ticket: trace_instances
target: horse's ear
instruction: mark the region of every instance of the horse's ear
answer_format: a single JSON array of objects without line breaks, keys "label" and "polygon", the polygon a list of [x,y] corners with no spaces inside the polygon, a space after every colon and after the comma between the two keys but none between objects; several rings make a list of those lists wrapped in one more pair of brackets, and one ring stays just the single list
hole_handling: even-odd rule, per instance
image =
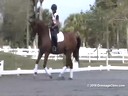
[{"label": "horse's ear", "polygon": [[31,24],[29,25],[35,25],[36,24],[36,20],[34,19],[35,20],[31,19],[30,19],[27,21]]},{"label": "horse's ear", "polygon": [[30,19],[27,21],[31,24],[33,21],[34,20]]}]

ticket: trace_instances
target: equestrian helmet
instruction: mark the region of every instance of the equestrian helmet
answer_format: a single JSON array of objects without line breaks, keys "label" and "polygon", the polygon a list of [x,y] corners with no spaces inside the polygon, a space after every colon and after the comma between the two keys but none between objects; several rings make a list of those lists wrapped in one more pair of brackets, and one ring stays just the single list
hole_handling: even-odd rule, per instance
[{"label": "equestrian helmet", "polygon": [[53,10],[57,10],[57,5],[56,4],[52,4],[51,9]]}]

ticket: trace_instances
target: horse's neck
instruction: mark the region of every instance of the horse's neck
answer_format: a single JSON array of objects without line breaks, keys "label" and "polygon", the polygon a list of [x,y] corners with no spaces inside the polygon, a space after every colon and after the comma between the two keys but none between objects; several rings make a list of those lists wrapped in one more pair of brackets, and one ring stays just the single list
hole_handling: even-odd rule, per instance
[{"label": "horse's neck", "polygon": [[37,24],[38,37],[38,39],[43,40],[44,38],[48,38],[49,34],[49,29],[47,25],[43,22],[39,20]]},{"label": "horse's neck", "polygon": [[45,29],[45,30],[39,33],[38,35],[39,39],[43,39],[49,37],[49,29]]}]

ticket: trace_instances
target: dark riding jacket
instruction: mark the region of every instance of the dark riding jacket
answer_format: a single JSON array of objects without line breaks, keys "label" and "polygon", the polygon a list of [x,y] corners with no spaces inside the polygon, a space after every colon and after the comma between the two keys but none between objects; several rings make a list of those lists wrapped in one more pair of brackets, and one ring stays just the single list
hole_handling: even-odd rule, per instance
[{"label": "dark riding jacket", "polygon": [[[56,33],[55,34],[59,33],[59,15],[56,13],[52,13],[52,19],[51,17],[52,21],[51,26],[51,30],[53,34]],[[53,32],[54,32],[54,33],[53,33]]]}]

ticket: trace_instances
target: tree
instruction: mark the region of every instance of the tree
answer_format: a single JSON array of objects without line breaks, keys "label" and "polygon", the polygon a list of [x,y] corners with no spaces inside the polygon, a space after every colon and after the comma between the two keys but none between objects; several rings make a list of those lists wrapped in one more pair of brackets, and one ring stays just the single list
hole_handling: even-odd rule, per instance
[{"label": "tree", "polygon": [[[85,41],[90,47],[96,47],[96,45],[100,43],[101,44],[105,47],[110,46],[110,47],[114,46],[119,48],[120,47],[126,47],[126,37],[123,36],[126,36],[126,31],[124,30],[128,29],[128,28],[124,27],[128,25],[127,23],[128,9],[128,0],[96,0],[95,5],[91,6],[90,5],[90,10],[86,12],[81,12],[84,14],[77,13],[79,14],[73,14],[68,17],[65,22],[64,29],[66,31],[80,31],[81,34],[83,38],[86,38]],[[127,41],[128,43],[128,38]],[[82,30],[83,29],[85,30]]]},{"label": "tree", "polygon": [[4,40],[8,42],[7,43],[14,47],[18,47],[19,46],[23,47],[24,45],[23,41],[26,27],[27,7],[26,7],[28,3],[27,2],[26,0],[22,1],[24,0],[5,0],[4,5],[5,6],[4,13],[4,19],[3,28],[3,32]]}]

